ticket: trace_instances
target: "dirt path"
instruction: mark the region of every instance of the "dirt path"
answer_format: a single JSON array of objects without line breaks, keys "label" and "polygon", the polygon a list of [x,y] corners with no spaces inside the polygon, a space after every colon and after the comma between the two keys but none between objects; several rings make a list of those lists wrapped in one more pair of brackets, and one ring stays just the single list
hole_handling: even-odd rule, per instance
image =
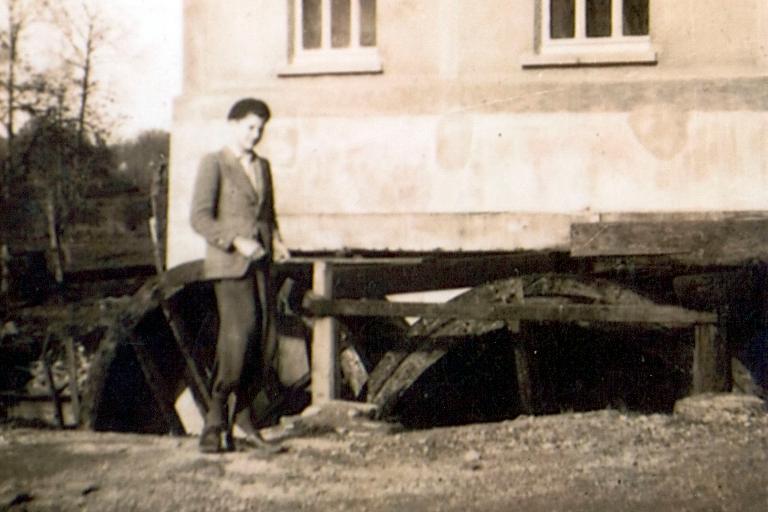
[{"label": "dirt path", "polygon": [[768,511],[768,417],[757,400],[728,396],[693,400],[676,415],[638,415],[609,411],[532,418],[526,417],[499,423],[407,432],[386,432],[388,427],[358,418],[323,420],[298,424],[303,434],[283,440],[287,452],[273,455],[251,450],[222,455],[202,455],[196,451],[196,439],[85,432],[20,429],[0,429],[0,510],[173,511],[177,512],[231,510],[276,511],[509,511],[591,510],[684,511]]}]

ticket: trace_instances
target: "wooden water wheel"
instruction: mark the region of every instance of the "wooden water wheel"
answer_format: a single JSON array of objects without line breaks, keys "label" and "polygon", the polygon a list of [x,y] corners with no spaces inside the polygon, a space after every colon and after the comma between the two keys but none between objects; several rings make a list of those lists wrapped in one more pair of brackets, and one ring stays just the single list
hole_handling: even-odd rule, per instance
[{"label": "wooden water wheel", "polygon": [[[506,340],[509,353],[514,354],[506,371],[516,385],[509,389],[516,389],[518,412],[529,413],[549,412],[558,406],[550,396],[552,384],[547,373],[553,369],[542,367],[542,338],[554,329],[563,329],[557,324],[527,323],[521,328],[507,321],[435,319],[420,321],[413,325],[402,342],[387,353],[371,373],[368,385],[368,401],[378,405],[383,416],[389,415],[398,408],[400,402],[427,372],[453,351],[460,350],[473,342],[489,336]],[[522,300],[527,304],[574,304],[640,306],[654,306],[652,300],[610,281],[581,276],[549,275],[528,275],[518,278],[496,281],[472,289],[450,301],[456,304],[478,305],[513,304]],[[660,339],[669,334],[669,329],[657,324],[647,324],[641,328],[645,334],[643,350],[653,351],[671,367],[687,379],[692,357],[690,350],[675,350],[667,343],[653,343],[648,340]],[[623,336],[627,326],[620,324],[588,324],[581,322],[576,328],[598,330],[611,333],[614,338]],[[637,337],[638,331],[633,329],[632,336]]]},{"label": "wooden water wheel", "polygon": [[[202,266],[197,262],[169,271],[162,282],[158,279],[150,280],[135,294],[127,307],[106,333],[92,364],[85,395],[83,421],[91,429],[156,433],[184,433],[184,428],[174,408],[174,403],[185,388],[189,388],[202,416],[207,409],[215,352],[215,341],[218,323],[214,293],[210,283],[199,279]],[[251,408],[250,421],[241,417],[239,424],[246,431],[273,422],[283,413],[297,412],[309,401],[305,389],[307,382],[300,380],[289,386],[276,385],[268,398],[263,391],[255,398]]]}]

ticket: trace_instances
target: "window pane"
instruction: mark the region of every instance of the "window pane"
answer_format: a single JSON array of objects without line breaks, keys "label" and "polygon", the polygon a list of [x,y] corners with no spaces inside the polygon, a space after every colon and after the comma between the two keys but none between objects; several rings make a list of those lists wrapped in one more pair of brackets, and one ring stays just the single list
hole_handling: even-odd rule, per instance
[{"label": "window pane", "polygon": [[331,43],[333,48],[345,47],[349,47],[350,43],[350,23],[351,19],[350,6],[350,0],[332,0],[331,7]]},{"label": "window pane", "polygon": [[360,46],[376,46],[376,0],[360,0],[361,26],[361,35]]},{"label": "window pane", "polygon": [[623,34],[627,36],[642,35],[649,35],[649,0],[623,0]]},{"label": "window pane", "polygon": [[321,44],[321,0],[302,0],[302,7],[303,47],[306,49],[320,48]]},{"label": "window pane", "polygon": [[611,34],[611,0],[587,0],[586,5],[586,27],[587,37],[609,37]]},{"label": "window pane", "polygon": [[575,35],[575,0],[550,0],[550,36],[552,39],[573,38]]}]

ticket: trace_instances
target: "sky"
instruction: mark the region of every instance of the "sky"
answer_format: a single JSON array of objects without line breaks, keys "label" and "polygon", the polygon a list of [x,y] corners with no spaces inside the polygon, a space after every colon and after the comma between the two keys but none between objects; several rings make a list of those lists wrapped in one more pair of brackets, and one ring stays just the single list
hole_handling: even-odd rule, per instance
[{"label": "sky", "polygon": [[130,138],[147,129],[170,129],[172,116],[172,101],[181,91],[182,52],[181,48],[182,30],[181,14],[183,0],[97,0],[96,5],[102,9],[114,27],[113,46],[105,49],[98,62],[97,72],[102,85],[115,98],[120,117],[113,131],[113,138]]},{"label": "sky", "polygon": [[[108,30],[107,43],[99,45],[94,58],[94,73],[97,83],[97,95],[113,97],[115,107],[112,112],[111,137],[114,141],[131,138],[148,129],[170,129],[172,116],[172,103],[181,90],[182,58],[182,0],[67,0],[68,5],[80,5],[81,1],[92,6]],[[59,37],[60,32],[42,18],[38,22],[29,24],[22,45],[30,62],[38,71],[47,72],[55,69],[61,60],[60,45],[65,44]]]}]

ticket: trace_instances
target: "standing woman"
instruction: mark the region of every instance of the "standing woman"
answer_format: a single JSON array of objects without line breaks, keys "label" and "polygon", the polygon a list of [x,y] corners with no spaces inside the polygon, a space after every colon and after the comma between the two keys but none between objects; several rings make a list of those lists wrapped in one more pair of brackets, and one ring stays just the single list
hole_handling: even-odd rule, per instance
[{"label": "standing woman", "polygon": [[210,405],[200,439],[200,451],[210,453],[234,450],[232,431],[235,416],[246,409],[269,373],[275,352],[274,297],[269,283],[271,262],[287,259],[290,255],[280,238],[274,206],[270,163],[256,154],[255,147],[261,139],[265,126],[271,115],[268,107],[262,100],[248,98],[237,101],[228,113],[228,144],[218,151],[207,155],[201,161],[195,183],[191,214],[192,228],[206,239],[207,247],[204,268],[205,278],[213,280],[219,318],[219,329],[216,348],[216,360]]}]

